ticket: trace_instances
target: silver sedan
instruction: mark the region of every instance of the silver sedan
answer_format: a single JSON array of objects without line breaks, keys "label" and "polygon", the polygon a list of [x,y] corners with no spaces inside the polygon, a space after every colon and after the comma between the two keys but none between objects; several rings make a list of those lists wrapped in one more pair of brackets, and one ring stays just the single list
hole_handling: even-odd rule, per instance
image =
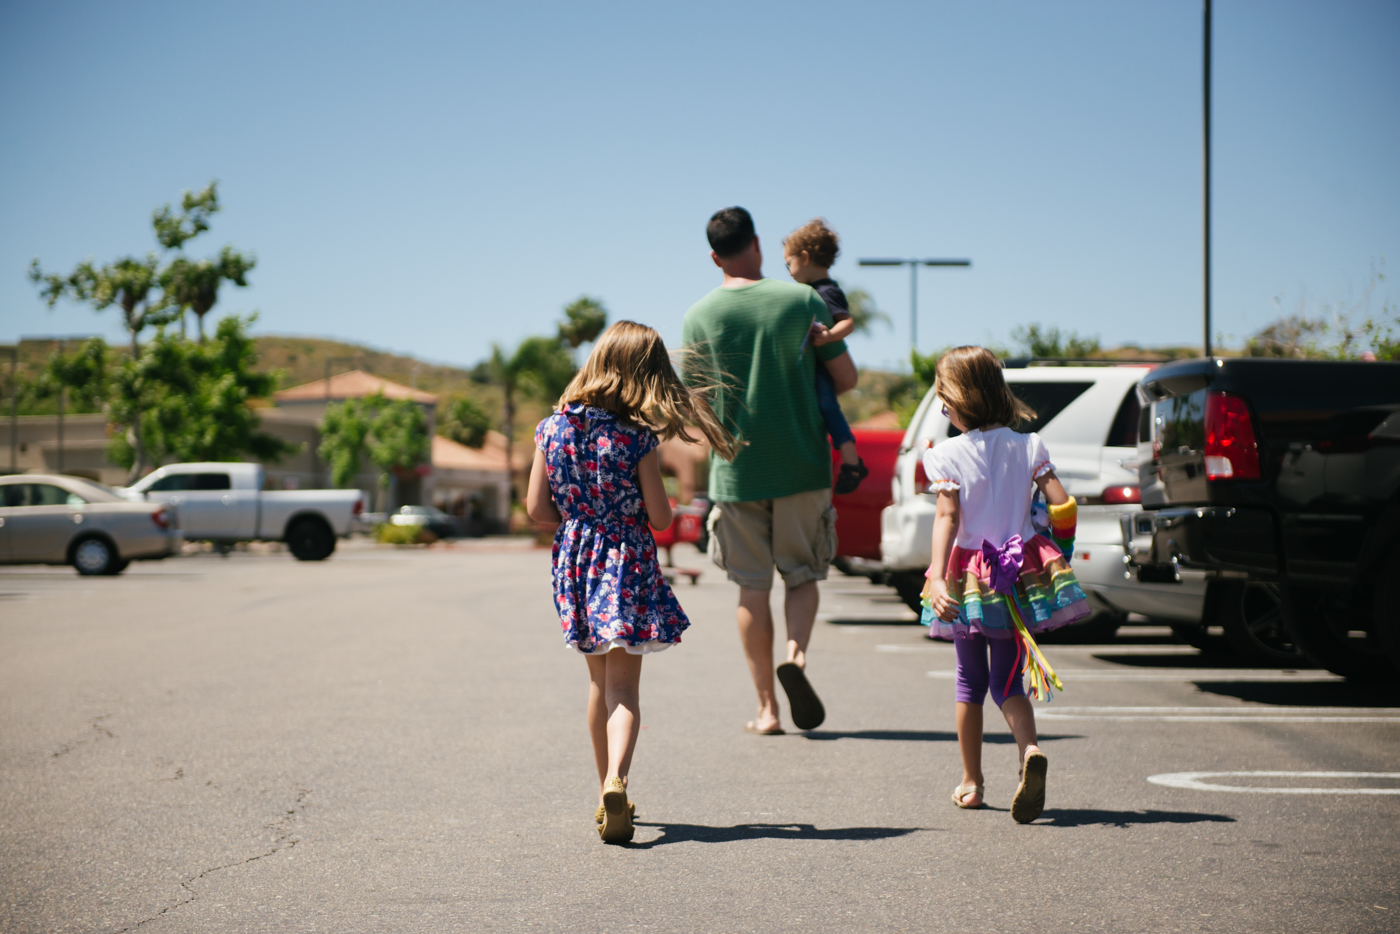
[{"label": "silver sedan", "polygon": [[120,574],[132,560],[158,559],[179,553],[183,539],[163,504],[129,503],[105,486],[70,476],[27,474],[0,477],[0,564],[71,564],[83,575]]}]

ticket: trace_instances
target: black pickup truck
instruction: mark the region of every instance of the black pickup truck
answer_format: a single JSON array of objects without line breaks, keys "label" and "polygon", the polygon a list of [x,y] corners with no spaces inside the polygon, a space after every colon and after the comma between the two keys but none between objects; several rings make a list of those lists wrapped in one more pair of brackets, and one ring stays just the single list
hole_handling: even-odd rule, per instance
[{"label": "black pickup truck", "polygon": [[1140,381],[1139,466],[1143,512],[1127,519],[1124,530],[1130,560],[1144,580],[1172,580],[1182,566],[1208,570],[1218,590],[1236,589],[1230,598],[1207,600],[1207,606],[1238,606],[1239,587],[1271,590],[1285,639],[1320,666],[1348,677],[1395,680],[1400,672],[1400,363],[1215,358],[1172,362],[1155,369]]}]

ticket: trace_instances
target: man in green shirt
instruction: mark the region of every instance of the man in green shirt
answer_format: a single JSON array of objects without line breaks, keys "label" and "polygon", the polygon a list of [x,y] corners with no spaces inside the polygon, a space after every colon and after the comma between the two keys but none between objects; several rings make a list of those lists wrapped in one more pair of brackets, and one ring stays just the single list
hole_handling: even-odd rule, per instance
[{"label": "man in green shirt", "polygon": [[824,720],[824,708],[805,677],[805,654],[818,607],[817,581],[825,579],[836,545],[830,452],[815,390],[815,366],[826,365],[839,394],[856,387],[857,372],[843,341],[813,347],[809,335],[813,324],[833,325],[825,301],[809,286],[763,278],[761,248],[749,212],[737,207],[717,211],[706,227],[713,260],[723,273],[723,284],[696,303],[686,314],[682,333],[690,371],[720,384],[712,399],[715,412],[743,446],[731,463],[712,457],[708,493],[716,505],[709,519],[711,557],[739,587],[738,625],[759,699],[758,716],[745,729],[762,734],[782,733],[774,685],[773,648],[774,628],[769,602],[775,566],[786,585],[787,660],[776,673],[788,696],[793,722],[799,729],[813,729]]}]

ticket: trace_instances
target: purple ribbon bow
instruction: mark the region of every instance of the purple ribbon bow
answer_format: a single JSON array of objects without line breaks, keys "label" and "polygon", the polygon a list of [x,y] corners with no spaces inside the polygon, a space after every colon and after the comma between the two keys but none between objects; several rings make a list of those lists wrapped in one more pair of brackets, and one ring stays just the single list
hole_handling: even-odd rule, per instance
[{"label": "purple ribbon bow", "polygon": [[984,539],[981,550],[984,561],[990,568],[990,585],[994,591],[1010,595],[1014,593],[1014,589],[1023,560],[1022,538],[1018,535],[1014,535],[999,549],[988,541]]}]

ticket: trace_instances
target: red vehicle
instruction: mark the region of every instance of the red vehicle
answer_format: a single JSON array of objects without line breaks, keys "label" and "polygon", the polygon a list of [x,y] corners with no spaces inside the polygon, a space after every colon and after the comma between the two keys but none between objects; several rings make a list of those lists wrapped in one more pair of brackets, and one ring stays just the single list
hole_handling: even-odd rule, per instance
[{"label": "red vehicle", "polygon": [[[904,433],[901,429],[855,428],[856,444],[870,472],[855,493],[833,496],[833,504],[837,509],[838,563],[844,569],[853,569],[862,562],[874,562],[876,572],[880,562],[881,512],[892,500],[892,483],[897,455]],[[668,529],[653,532],[658,549],[666,550],[666,568],[695,581],[699,571],[674,567],[671,557],[671,547],[680,542],[692,543],[704,549],[707,545],[704,525],[709,509],[709,502],[700,498],[689,506],[678,506],[672,498],[675,519]],[[833,452],[833,478],[839,470],[839,453]]]},{"label": "red vehicle", "polygon": [[[833,496],[833,503],[837,510],[838,558],[861,559],[879,564],[881,557],[881,511],[893,502],[892,483],[897,455],[905,432],[901,429],[853,428],[857,447],[870,473],[854,493]],[[834,475],[839,469],[839,453],[833,451]]]}]

